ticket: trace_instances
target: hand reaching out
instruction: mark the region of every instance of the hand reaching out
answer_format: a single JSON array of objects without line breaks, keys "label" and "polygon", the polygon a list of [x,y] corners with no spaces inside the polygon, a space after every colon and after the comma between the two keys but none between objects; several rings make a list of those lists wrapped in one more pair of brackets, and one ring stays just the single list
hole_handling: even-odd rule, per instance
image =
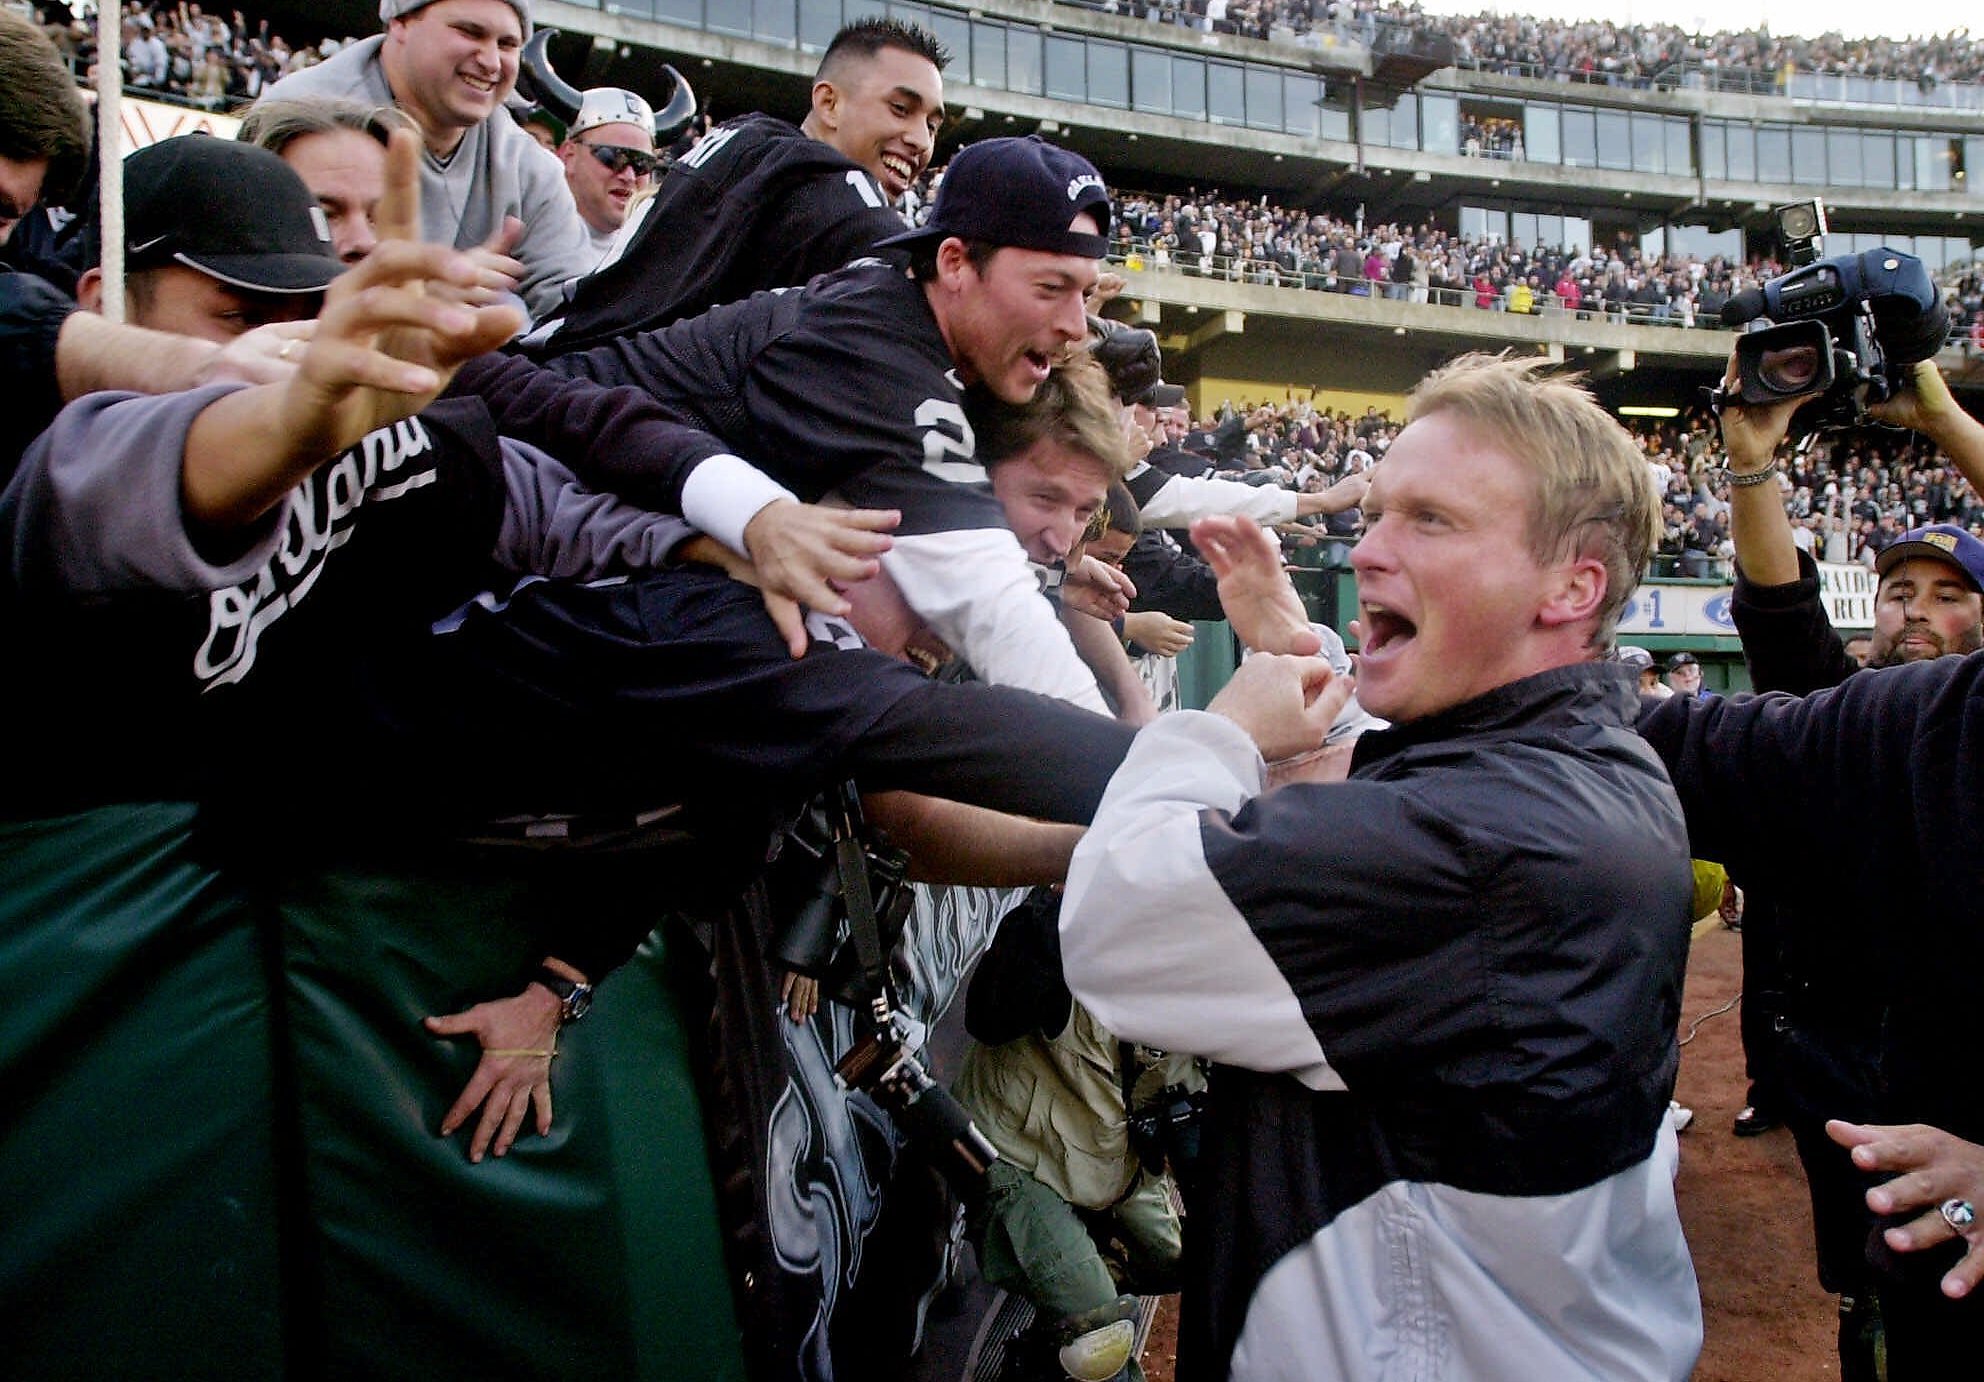
[{"label": "hand reaching out", "polygon": [[1126,615],[1131,601],[1136,595],[1135,585],[1122,571],[1088,554],[1084,554],[1069,563],[1061,591],[1062,602],[1064,606],[1107,623]]},{"label": "hand reaching out", "polygon": [[1320,748],[1355,687],[1350,678],[1335,675],[1328,663],[1319,658],[1260,653],[1246,660],[1206,709],[1232,720],[1253,739],[1264,759],[1271,762],[1309,753]]},{"label": "hand reaching out", "polygon": [[852,609],[840,588],[870,578],[880,569],[879,557],[893,545],[889,534],[900,521],[900,511],[841,509],[780,499],[765,506],[745,526],[743,537],[768,608],[795,658],[803,656],[809,644],[800,605],[834,616],[846,616]]},{"label": "hand reaching out", "polygon": [[1310,625],[1307,611],[1284,570],[1279,545],[1258,523],[1238,515],[1218,515],[1199,519],[1190,529],[1192,539],[1216,575],[1221,603],[1236,634],[1251,651],[1309,656],[1319,652],[1323,642]]},{"label": "hand reaching out", "polygon": [[1159,611],[1144,611],[1125,614],[1124,635],[1147,650],[1160,656],[1175,657],[1192,643],[1195,633],[1192,624],[1174,618]]}]

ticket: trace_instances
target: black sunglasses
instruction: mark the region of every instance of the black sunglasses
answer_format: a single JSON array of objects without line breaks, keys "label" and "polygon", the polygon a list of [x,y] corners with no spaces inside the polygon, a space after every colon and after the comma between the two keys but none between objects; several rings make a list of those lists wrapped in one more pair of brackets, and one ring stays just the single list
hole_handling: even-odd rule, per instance
[{"label": "black sunglasses", "polygon": [[597,144],[580,141],[599,163],[615,174],[630,168],[639,178],[653,174],[659,163],[657,155],[636,148],[605,144]]}]

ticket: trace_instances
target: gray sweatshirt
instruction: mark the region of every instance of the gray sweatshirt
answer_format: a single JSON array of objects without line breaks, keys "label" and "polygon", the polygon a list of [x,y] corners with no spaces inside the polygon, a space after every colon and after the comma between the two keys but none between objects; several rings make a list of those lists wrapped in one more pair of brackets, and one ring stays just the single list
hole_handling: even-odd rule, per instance
[{"label": "gray sweatshirt", "polygon": [[[519,128],[507,111],[500,110],[468,131],[445,165],[425,150],[420,164],[423,238],[465,249],[484,243],[511,214],[524,221],[524,236],[512,252],[527,268],[520,291],[531,318],[542,318],[561,302],[567,282],[590,272],[599,260],[568,188],[560,161]],[[342,97],[375,106],[395,103],[380,60],[385,36],[377,35],[343,48],[325,62],[284,77],[263,93],[269,99]]]}]

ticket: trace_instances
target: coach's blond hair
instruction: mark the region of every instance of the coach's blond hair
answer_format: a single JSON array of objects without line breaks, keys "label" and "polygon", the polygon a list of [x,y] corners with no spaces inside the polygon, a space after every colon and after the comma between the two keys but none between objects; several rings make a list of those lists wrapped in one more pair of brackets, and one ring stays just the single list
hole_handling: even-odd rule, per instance
[{"label": "coach's blond hair", "polygon": [[1407,398],[1407,422],[1443,412],[1464,418],[1507,455],[1528,467],[1537,481],[1527,524],[1528,544],[1538,562],[1548,565],[1586,556],[1601,561],[1607,573],[1607,588],[1591,643],[1596,648],[1608,647],[1622,610],[1640,580],[1661,533],[1660,513],[1640,450],[1620,423],[1600,406],[1576,374],[1544,374],[1547,361],[1476,353],[1462,356],[1426,377]]}]

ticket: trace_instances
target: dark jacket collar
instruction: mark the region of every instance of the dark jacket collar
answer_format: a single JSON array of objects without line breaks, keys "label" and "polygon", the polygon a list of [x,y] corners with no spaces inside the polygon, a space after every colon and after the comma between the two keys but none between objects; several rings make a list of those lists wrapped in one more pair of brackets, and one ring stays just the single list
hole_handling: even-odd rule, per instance
[{"label": "dark jacket collar", "polygon": [[1638,711],[1637,679],[1631,668],[1605,661],[1590,661],[1550,669],[1507,684],[1425,718],[1362,735],[1355,750],[1352,771],[1419,745],[1520,731],[1527,735],[1539,727],[1610,726],[1629,730]]}]

